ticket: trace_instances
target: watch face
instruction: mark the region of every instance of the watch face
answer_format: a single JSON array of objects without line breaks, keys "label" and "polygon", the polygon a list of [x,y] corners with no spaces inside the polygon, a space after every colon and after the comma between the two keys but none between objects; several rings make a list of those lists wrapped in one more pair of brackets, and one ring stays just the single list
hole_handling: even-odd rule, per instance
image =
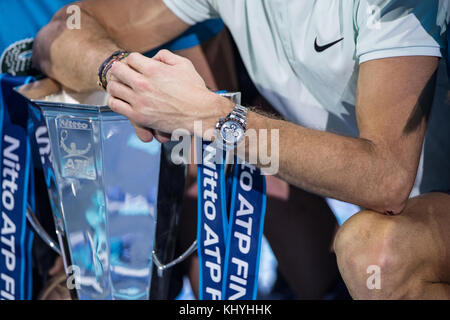
[{"label": "watch face", "polygon": [[243,127],[238,123],[235,121],[231,121],[231,120],[224,123],[221,128],[220,131],[223,142],[227,144],[231,144],[235,145],[236,144],[244,137],[245,131]]}]

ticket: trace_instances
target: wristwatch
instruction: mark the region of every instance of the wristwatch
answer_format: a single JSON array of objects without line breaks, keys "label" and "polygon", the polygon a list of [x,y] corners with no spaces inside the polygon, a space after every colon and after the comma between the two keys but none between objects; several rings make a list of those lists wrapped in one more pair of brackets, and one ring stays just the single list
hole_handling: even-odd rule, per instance
[{"label": "wristwatch", "polygon": [[245,107],[238,104],[236,104],[233,111],[226,117],[221,119],[217,122],[216,127],[217,133],[216,142],[218,146],[226,150],[230,150],[235,148],[245,137],[246,128],[247,122],[247,118],[248,108]]}]

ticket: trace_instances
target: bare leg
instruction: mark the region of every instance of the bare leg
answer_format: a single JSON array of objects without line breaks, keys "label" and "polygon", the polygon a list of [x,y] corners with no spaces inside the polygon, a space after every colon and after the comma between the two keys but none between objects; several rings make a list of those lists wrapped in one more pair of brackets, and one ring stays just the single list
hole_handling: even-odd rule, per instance
[{"label": "bare leg", "polygon": [[[394,217],[385,216],[371,211],[364,211],[351,218],[341,229],[336,237],[335,246],[340,271],[353,297],[357,299],[450,299],[450,196],[442,193],[430,193],[410,200],[402,214]],[[369,265],[379,269],[381,282],[379,289],[367,285]]]}]

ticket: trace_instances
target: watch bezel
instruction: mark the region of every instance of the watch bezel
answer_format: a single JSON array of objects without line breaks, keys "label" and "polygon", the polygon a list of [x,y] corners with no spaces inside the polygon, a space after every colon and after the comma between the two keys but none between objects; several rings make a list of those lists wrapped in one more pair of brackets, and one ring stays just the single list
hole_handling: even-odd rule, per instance
[{"label": "watch bezel", "polygon": [[[220,118],[216,125],[217,136],[216,139],[217,143],[219,146],[228,150],[235,148],[245,138],[246,128],[246,120],[247,108],[244,107],[238,104],[237,103],[234,109],[228,116],[224,118]],[[223,131],[224,125],[229,122],[232,122],[239,128],[234,131],[242,131],[239,137],[234,140],[236,141],[230,141],[226,140],[225,134]]]},{"label": "watch bezel", "polygon": [[[236,148],[239,143],[245,138],[245,129],[240,122],[236,121],[232,119],[226,119],[226,121],[223,121],[221,125],[216,128],[216,137],[215,141],[219,147],[228,151],[229,150]],[[237,130],[242,130],[243,134],[238,138],[235,139],[235,141],[229,141],[225,139],[224,134],[222,129],[224,124],[228,122],[233,122],[240,128]]]},{"label": "watch bezel", "polygon": [[[220,135],[224,143],[231,145],[237,145],[242,139],[245,135],[245,129],[241,122],[237,121],[234,119],[227,119],[227,120],[223,122],[219,130],[220,130]],[[237,127],[234,129],[230,129],[234,131],[233,132],[232,141],[228,139],[227,140],[228,136],[226,132],[225,133],[225,128],[231,126],[226,124],[233,124]],[[238,137],[233,133],[240,132]]]}]

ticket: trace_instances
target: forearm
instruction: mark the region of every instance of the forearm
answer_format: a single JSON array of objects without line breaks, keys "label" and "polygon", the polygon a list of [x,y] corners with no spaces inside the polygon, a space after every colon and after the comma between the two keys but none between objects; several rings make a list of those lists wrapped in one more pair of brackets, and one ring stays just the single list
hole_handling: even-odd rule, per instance
[{"label": "forearm", "polygon": [[[274,153],[278,148],[279,159],[279,176],[290,183],[311,192],[324,196],[339,199],[381,212],[391,211],[396,214],[401,211],[410,192],[415,174],[410,174],[415,169],[402,167],[402,162],[388,150],[365,139],[344,137],[331,133],[308,129],[285,121],[271,119],[255,113],[250,113],[248,119],[248,127],[257,130],[269,128],[268,139],[263,135],[259,135],[259,146],[251,146],[247,143],[245,150],[247,159],[260,155],[261,149],[269,152],[274,162]],[[274,128],[279,130],[279,141],[271,141],[271,132]]]},{"label": "forearm", "polygon": [[76,91],[87,91],[97,89],[97,71],[101,63],[110,55],[119,48],[109,36],[105,30],[97,21],[82,10],[81,13],[82,28],[73,30],[66,27],[66,8],[64,7],[55,15],[51,22],[40,31],[36,38],[33,53],[33,64],[44,73],[60,82],[65,86]]},{"label": "forearm", "polygon": [[[264,169],[269,160],[279,164],[277,174],[289,182],[311,192],[356,204],[366,208],[382,212],[400,213],[404,207],[415,180],[426,129],[427,114],[432,98],[437,60],[432,58],[421,57],[376,60],[362,65],[359,80],[359,93],[357,99],[357,119],[360,138],[352,138],[305,128],[288,122],[249,112],[247,119],[247,135],[245,148],[238,147],[238,156]],[[135,53],[127,57],[127,64],[114,64],[110,73],[119,77],[121,82],[110,82],[108,89],[111,95],[109,105],[115,111],[126,116],[143,127],[152,128],[169,134],[180,128],[184,128],[197,136],[208,139],[218,120],[229,114],[235,106],[233,102],[208,90],[204,82],[190,62],[167,51],[162,51],[152,60]],[[410,65],[415,65],[415,77],[411,77]],[[392,79],[396,86],[386,85],[385,79]],[[270,157],[263,157],[267,151],[271,153]],[[378,80],[370,80],[369,75]],[[195,125],[201,121],[202,126]]]},{"label": "forearm", "polygon": [[[419,156],[414,156],[416,161],[408,161],[409,153],[407,149],[413,136],[402,136],[395,145],[394,151],[381,141],[372,141],[368,139],[347,137],[331,133],[308,129],[290,122],[280,120],[259,112],[250,111],[247,118],[247,130],[245,143],[238,146],[237,155],[251,164],[255,164],[269,174],[274,174],[291,184],[313,193],[323,196],[337,199],[358,205],[362,207],[382,212],[400,213],[403,208],[413,185],[418,163]],[[234,104],[219,96],[214,103],[223,116],[227,114],[233,109]],[[206,130],[214,127],[217,115],[209,118],[205,125]],[[420,155],[420,148],[415,154]]]},{"label": "forearm", "polygon": [[81,19],[80,29],[71,29],[67,27],[67,21],[69,17],[66,12],[66,7],[62,8],[54,17],[50,23],[40,31],[36,38],[33,53],[33,64],[46,74],[60,82],[71,89],[79,91],[97,90],[97,71],[102,62],[114,52],[120,49],[139,52],[146,52],[163,44],[179,35],[189,27],[169,10],[162,0],[127,0],[125,7],[123,0],[86,0],[76,3],[80,7]]}]

